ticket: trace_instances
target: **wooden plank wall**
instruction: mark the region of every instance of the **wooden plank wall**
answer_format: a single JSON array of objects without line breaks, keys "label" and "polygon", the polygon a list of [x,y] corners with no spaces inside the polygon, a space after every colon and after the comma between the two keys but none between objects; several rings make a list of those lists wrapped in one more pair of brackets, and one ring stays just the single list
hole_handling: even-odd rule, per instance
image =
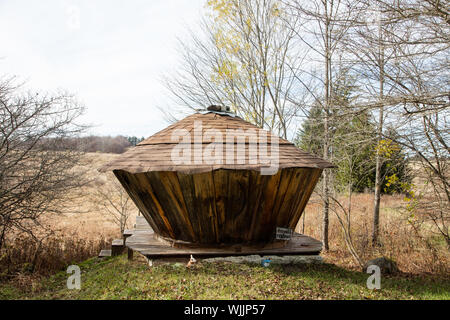
[{"label": "wooden plank wall", "polygon": [[259,171],[243,170],[227,170],[223,169],[197,174],[186,174],[174,172],[152,172],[132,174],[122,170],[115,170],[114,173],[156,233],[169,238],[197,243],[253,243],[268,242],[274,239],[275,227],[287,227],[294,229],[321,174],[322,169],[304,168],[287,168],[279,170],[276,175],[260,175]]}]

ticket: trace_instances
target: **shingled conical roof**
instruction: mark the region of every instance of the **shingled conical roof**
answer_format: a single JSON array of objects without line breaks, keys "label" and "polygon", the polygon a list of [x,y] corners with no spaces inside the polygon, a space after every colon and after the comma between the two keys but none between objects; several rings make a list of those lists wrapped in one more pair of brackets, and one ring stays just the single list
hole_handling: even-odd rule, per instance
[{"label": "shingled conical roof", "polygon": [[[268,166],[267,159],[261,156],[260,145],[267,145],[267,152],[270,156],[272,150],[278,151],[277,163],[278,168],[317,168],[321,169],[333,167],[331,163],[301,150],[289,141],[277,137],[266,130],[261,129],[250,123],[232,114],[219,112],[206,111],[193,114],[173,124],[143,141],[100,169],[100,171],[117,170],[122,170],[132,173],[159,171],[174,171],[184,173],[198,173],[211,171],[219,169],[248,170],[259,170]],[[205,150],[210,143],[223,144],[223,153],[222,158],[214,153],[203,154],[202,159],[195,158],[195,150]],[[176,146],[184,150],[191,150],[191,161],[173,161],[173,151]],[[226,145],[228,137],[234,146],[231,151],[227,149]],[[216,135],[222,135],[222,139],[218,139]],[[235,153],[231,155],[232,161],[230,161],[230,151]],[[258,156],[251,152],[257,150]],[[278,142],[278,148],[274,149]],[[223,161],[217,161],[220,157]]]}]

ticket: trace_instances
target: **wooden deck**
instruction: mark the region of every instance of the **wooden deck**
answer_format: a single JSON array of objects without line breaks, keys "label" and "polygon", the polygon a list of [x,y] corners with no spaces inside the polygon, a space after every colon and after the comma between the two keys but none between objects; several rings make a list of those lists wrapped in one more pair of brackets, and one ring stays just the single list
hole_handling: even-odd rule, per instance
[{"label": "wooden deck", "polygon": [[153,231],[143,216],[137,216],[134,230],[127,230],[127,233],[132,235],[127,237],[125,244],[130,250],[137,251],[150,259],[172,257],[188,257],[191,255],[198,257],[216,257],[223,256],[252,255],[256,254],[261,255],[318,255],[323,247],[321,242],[305,235],[295,233],[291,239],[284,247],[260,248],[236,245],[231,247],[212,247],[208,248],[202,247],[176,247],[158,237]]}]

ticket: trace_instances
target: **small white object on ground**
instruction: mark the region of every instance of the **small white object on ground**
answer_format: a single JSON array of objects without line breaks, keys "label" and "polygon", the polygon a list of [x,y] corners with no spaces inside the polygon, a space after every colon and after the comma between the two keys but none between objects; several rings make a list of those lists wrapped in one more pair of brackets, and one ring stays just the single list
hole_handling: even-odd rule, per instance
[{"label": "small white object on ground", "polygon": [[195,264],[197,261],[193,256],[194,255],[190,255],[190,259],[188,263],[187,262],[187,266],[188,268]]}]

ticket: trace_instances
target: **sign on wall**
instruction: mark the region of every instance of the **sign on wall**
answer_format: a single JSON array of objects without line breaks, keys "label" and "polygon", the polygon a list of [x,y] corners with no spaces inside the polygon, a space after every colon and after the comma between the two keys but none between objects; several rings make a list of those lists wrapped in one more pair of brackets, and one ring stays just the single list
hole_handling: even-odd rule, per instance
[{"label": "sign on wall", "polygon": [[277,227],[276,230],[276,239],[279,240],[290,240],[292,236],[293,232],[293,230],[288,228]]}]

